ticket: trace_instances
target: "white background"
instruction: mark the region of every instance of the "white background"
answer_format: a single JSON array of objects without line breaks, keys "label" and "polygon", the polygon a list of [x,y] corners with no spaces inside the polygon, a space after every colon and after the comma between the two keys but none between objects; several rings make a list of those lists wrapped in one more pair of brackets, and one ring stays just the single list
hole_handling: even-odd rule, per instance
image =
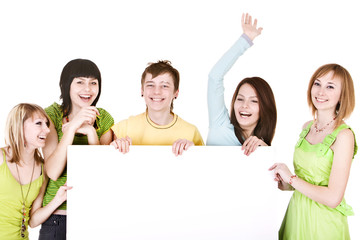
[{"label": "white background", "polygon": [[[1,79],[0,106],[2,110],[0,117],[0,129],[5,126],[6,116],[12,107],[21,102],[31,102],[46,107],[59,99],[59,76],[64,65],[70,60],[76,58],[86,58],[96,62],[102,73],[102,94],[98,106],[107,109],[117,121],[144,111],[145,105],[140,95],[140,76],[148,62],[167,59],[181,72],[180,96],[175,102],[175,112],[198,127],[205,140],[208,132],[208,124],[206,94],[208,72],[215,63],[242,33],[240,19],[242,12],[248,12],[258,19],[258,25],[264,28],[262,34],[254,41],[255,45],[244,54],[226,76],[226,103],[230,104],[232,94],[238,82],[245,77],[260,76],[269,82],[275,94],[278,111],[278,123],[273,145],[277,148],[282,161],[292,165],[292,154],[302,124],[312,118],[306,102],[307,84],[312,73],[321,65],[334,62],[342,65],[348,69],[354,80],[356,96],[356,108],[348,122],[356,133],[359,151],[354,161],[347,191],[347,200],[354,208],[356,216],[349,219],[353,239],[359,235],[352,226],[364,216],[362,190],[352,188],[353,182],[362,186],[363,180],[359,176],[364,169],[361,150],[363,135],[359,122],[364,110],[362,58],[364,54],[362,27],[364,20],[360,1],[279,1],[232,1],[160,1],[59,1],[0,1],[0,72]],[[0,131],[0,144],[4,145],[3,131]]]}]

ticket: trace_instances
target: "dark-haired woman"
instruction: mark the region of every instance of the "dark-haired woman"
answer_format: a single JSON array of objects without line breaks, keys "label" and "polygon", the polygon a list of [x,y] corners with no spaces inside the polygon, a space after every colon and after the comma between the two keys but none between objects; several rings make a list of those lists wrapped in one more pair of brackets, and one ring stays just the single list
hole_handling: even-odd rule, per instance
[{"label": "dark-haired woman", "polygon": [[252,17],[248,14],[243,14],[242,19],[242,28],[244,33],[236,42],[221,58],[215,65],[209,73],[208,91],[209,129],[207,141],[207,145],[241,146],[247,156],[259,146],[270,146],[275,132],[277,118],[277,114],[274,96],[272,90],[266,81],[258,77],[244,78],[238,85],[232,99],[230,116],[225,105],[224,96],[224,86],[223,81],[225,75],[237,60],[248,48],[252,46],[252,42],[257,36],[261,34],[262,28],[257,28],[257,19],[252,24]]},{"label": "dark-haired woman", "polygon": [[[53,198],[59,187],[64,185],[67,179],[67,146],[72,145],[95,145],[102,144],[108,145],[112,140],[112,135],[110,129],[114,122],[110,114],[102,108],[97,108],[96,105],[101,93],[101,74],[96,64],[89,60],[83,59],[75,59],[66,64],[61,74],[60,83],[62,105],[55,103],[45,109],[51,121],[50,126],[50,132],[43,150],[45,158],[45,167],[50,180],[47,187],[43,202],[44,206],[48,204]],[[39,239],[66,239],[66,201],[53,213],[47,221],[43,223],[40,232]]]}]

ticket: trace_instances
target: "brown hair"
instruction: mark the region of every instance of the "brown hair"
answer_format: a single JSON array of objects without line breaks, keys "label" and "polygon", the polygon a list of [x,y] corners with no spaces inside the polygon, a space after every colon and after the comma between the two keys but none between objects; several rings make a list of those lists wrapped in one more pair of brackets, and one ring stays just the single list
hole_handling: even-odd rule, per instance
[{"label": "brown hair", "polygon": [[[170,61],[166,60],[159,60],[158,62],[154,63],[148,63],[148,66],[144,71],[141,78],[141,84],[143,89],[144,86],[146,74],[149,73],[153,76],[151,77],[154,78],[158,76],[166,73],[170,74],[173,80],[174,86],[174,92],[178,91],[179,90],[179,86],[180,78],[178,70],[173,67],[172,66]],[[171,112],[173,109],[173,102],[172,100],[171,107]]]},{"label": "brown hair", "polygon": [[332,71],[333,73],[333,78],[338,77],[341,81],[341,92],[339,101],[336,107],[336,112],[338,121],[337,121],[336,126],[337,128],[338,123],[339,125],[341,120],[348,118],[353,111],[355,106],[355,97],[354,86],[353,81],[349,72],[343,67],[337,64],[327,64],[320,67],[315,71],[310,80],[308,87],[307,94],[307,98],[308,104],[312,111],[312,115],[315,117],[317,110],[312,101],[311,90],[315,80],[327,74]]},{"label": "brown hair", "polygon": [[235,134],[241,144],[243,144],[245,140],[242,135],[243,130],[240,126],[236,118],[234,107],[235,102],[239,91],[242,85],[247,84],[254,88],[258,99],[259,105],[259,119],[255,128],[252,134],[257,137],[262,139],[266,144],[270,146],[274,136],[275,132],[276,125],[277,119],[277,112],[274,95],[272,89],[266,81],[259,77],[244,78],[237,86],[232,99],[231,106],[230,119],[231,123],[234,127]]},{"label": "brown hair", "polygon": [[[10,112],[7,119],[5,133],[5,144],[10,148],[12,157],[10,161],[11,162],[19,163],[21,158],[21,150],[24,145],[25,147],[24,136],[24,122],[28,119],[33,117],[35,113],[37,113],[43,116],[47,119],[47,124],[49,127],[49,119],[47,115],[43,109],[39,105],[24,103],[22,103],[15,106]],[[43,162],[43,158],[39,150],[36,148],[34,155],[36,162],[41,163]]]}]

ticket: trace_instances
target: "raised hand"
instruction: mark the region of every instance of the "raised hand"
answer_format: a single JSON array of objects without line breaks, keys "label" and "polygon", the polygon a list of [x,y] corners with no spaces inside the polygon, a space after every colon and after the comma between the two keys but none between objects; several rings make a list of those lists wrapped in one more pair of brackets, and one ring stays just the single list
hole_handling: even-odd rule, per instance
[{"label": "raised hand", "polygon": [[260,35],[263,29],[262,27],[257,28],[257,19],[254,19],[254,21],[252,24],[252,16],[247,13],[245,14],[243,13],[241,21],[243,31],[252,41],[259,35]]}]

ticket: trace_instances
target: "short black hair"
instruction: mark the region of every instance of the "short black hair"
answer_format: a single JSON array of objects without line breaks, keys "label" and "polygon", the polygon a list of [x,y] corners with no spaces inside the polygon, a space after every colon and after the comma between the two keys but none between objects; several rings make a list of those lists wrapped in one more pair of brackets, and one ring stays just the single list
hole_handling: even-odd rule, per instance
[{"label": "short black hair", "polygon": [[64,67],[62,71],[59,84],[61,92],[60,99],[63,101],[61,106],[63,111],[64,116],[68,116],[72,109],[70,94],[70,87],[74,78],[85,77],[94,78],[98,80],[99,87],[99,91],[97,96],[91,106],[95,106],[99,99],[101,92],[101,74],[96,64],[90,60],[84,59],[75,59],[68,62]]}]

